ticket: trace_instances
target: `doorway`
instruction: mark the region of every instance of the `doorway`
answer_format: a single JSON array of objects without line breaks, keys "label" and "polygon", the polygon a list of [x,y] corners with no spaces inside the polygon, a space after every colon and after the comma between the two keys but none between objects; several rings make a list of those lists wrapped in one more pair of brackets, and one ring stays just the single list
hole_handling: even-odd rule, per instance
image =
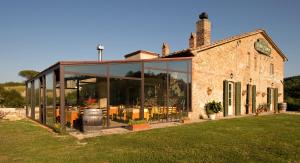
[{"label": "doorway", "polygon": [[274,112],[278,112],[278,88],[274,88],[268,87],[267,90],[267,98],[268,110]]},{"label": "doorway", "polygon": [[234,83],[230,82],[228,84],[228,115],[233,115],[233,102],[234,104],[233,96],[234,98],[233,93],[234,93],[233,90],[233,84]]},{"label": "doorway", "polygon": [[275,110],[273,109],[274,105],[273,106],[274,100],[274,89],[270,89],[270,111],[271,111]]},{"label": "doorway", "polygon": [[241,115],[241,82],[235,82],[224,80],[223,83],[223,105],[224,111],[223,109],[224,116],[230,116],[237,115],[235,116]]},{"label": "doorway", "polygon": [[253,85],[247,84],[247,89],[246,104],[246,114],[248,114],[255,113],[256,111],[256,85]]}]

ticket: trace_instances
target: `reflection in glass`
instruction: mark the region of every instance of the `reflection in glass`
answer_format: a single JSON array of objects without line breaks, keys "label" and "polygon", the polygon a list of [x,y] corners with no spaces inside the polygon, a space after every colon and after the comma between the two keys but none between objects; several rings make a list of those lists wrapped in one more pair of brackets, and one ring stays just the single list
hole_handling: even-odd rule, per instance
[{"label": "reflection in glass", "polygon": [[35,118],[35,114],[34,116],[35,110],[35,104],[34,99],[35,101],[35,95],[34,90],[35,92],[34,87],[34,81],[31,81],[31,90],[30,88],[31,100],[30,98],[31,102],[30,100],[31,104],[30,106],[31,108],[31,114],[30,116],[33,120]]},{"label": "reflection in glass", "polygon": [[144,100],[145,113],[148,112],[148,114],[145,118],[149,120],[155,120],[166,119],[166,115],[167,95],[167,71],[145,69],[144,74],[145,80],[144,78],[144,82],[145,102]]},{"label": "reflection in glass", "polygon": [[102,126],[106,126],[107,108],[107,79],[103,77],[97,77],[82,75],[65,74],[65,103],[66,125],[67,127],[82,130],[82,122],[83,114],[85,109],[101,109],[103,117],[101,122]]},{"label": "reflection in glass", "polygon": [[125,79],[111,78],[110,81],[110,117],[111,121],[110,122],[110,126],[122,126],[127,125],[128,121],[132,119],[136,120],[141,118],[140,117],[141,91],[140,92],[141,85],[141,81],[139,80],[131,80]]},{"label": "reflection in glass", "polygon": [[139,63],[121,63],[117,64],[110,64],[109,67],[110,76],[119,77],[131,77],[140,78],[141,76],[141,64]]},{"label": "reflection in glass", "polygon": [[176,112],[180,112],[187,111],[187,78],[187,73],[171,72],[170,71],[169,84],[169,94],[168,103],[171,113],[168,114],[171,114]]},{"label": "reflection in glass", "polygon": [[50,126],[53,126],[54,124],[54,111],[53,96],[54,98],[53,91],[53,72],[46,75],[46,124]]},{"label": "reflection in glass", "polygon": [[59,69],[55,70],[55,77],[56,81],[55,92],[56,101],[55,99],[55,121],[56,123],[60,123],[62,121],[60,121],[61,119],[60,114],[61,116],[60,107],[60,78]]},{"label": "reflection in glass", "polygon": [[[154,62],[144,62],[144,106],[143,115],[141,111],[141,63],[132,62],[128,63],[114,63],[108,65],[109,76],[98,77],[101,74],[105,74],[106,70],[102,69],[103,72],[97,72],[101,69],[84,69],[80,65],[77,72],[77,66],[72,67],[72,70],[66,68],[65,81],[65,103],[66,125],[71,128],[80,128],[82,121],[82,117],[84,110],[94,108],[102,110],[104,118],[102,122],[103,126],[107,126],[107,118],[109,118],[110,127],[121,126],[126,126],[129,120],[134,119],[141,119],[143,116],[145,120],[154,122],[167,121],[177,121],[183,116],[185,116],[190,107],[190,88],[191,84],[190,79],[190,61],[164,61]],[[108,92],[109,91],[109,112],[107,111]],[[107,81],[109,78],[109,90],[107,88],[108,84]]]},{"label": "reflection in glass", "polygon": [[43,123],[45,123],[45,100],[46,100],[45,97],[45,76],[42,76],[40,79],[40,85],[41,83],[40,88],[40,121]]},{"label": "reflection in glass", "polygon": [[40,83],[39,79],[35,79],[37,80],[34,80],[34,96],[35,110],[34,108],[35,112],[34,115],[36,116],[34,117],[35,119],[36,120],[40,121]]},{"label": "reflection in glass", "polygon": [[[144,78],[144,90],[145,96],[144,105],[145,109],[149,112],[149,120],[154,121],[178,121],[182,117],[186,116],[190,106],[190,90],[189,67],[190,61],[167,61],[168,65],[166,69],[161,69],[166,62],[161,62],[159,63],[155,62],[145,63]],[[154,66],[160,67],[158,68]]]},{"label": "reflection in glass", "polygon": [[144,67],[147,68],[151,68],[154,69],[152,68],[159,69],[167,69],[167,63],[165,62],[161,62],[157,61],[159,62],[144,62]]},{"label": "reflection in glass", "polygon": [[170,71],[180,71],[187,72],[188,67],[188,63],[191,61],[169,61],[168,63],[168,67]]},{"label": "reflection in glass", "polygon": [[90,75],[101,76],[105,76],[106,74],[106,68],[107,66],[105,65],[100,64],[96,65],[81,65],[65,66],[64,68],[66,72],[74,72],[82,74]]},{"label": "reflection in glass", "polygon": [[31,82],[28,82],[27,85],[27,101],[28,99],[27,104],[28,104],[27,107],[27,116],[30,117],[31,115],[31,108],[32,102],[31,98],[32,100],[31,93],[32,95],[31,90]]}]

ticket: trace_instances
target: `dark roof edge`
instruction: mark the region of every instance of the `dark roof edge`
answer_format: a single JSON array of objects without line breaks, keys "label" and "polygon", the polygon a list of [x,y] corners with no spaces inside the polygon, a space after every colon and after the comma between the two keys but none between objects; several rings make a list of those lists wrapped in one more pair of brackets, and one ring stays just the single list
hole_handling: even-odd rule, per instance
[{"label": "dark roof edge", "polygon": [[32,78],[25,81],[25,83],[29,83],[27,82],[34,80],[38,77],[42,75],[40,74],[46,73],[44,72],[48,71],[53,68],[60,65],[61,63],[61,61],[57,62],[49,67],[40,72]]},{"label": "dark roof edge", "polygon": [[29,83],[27,82],[32,81],[45,74],[45,72],[46,72],[52,69],[61,65],[68,65],[85,64],[100,64],[117,63],[134,62],[143,62],[160,61],[164,61],[179,60],[183,60],[192,59],[192,57],[183,57],[179,58],[162,58],[144,59],[143,59],[123,60],[115,60],[99,61],[61,61],[57,62],[49,67],[45,69],[32,78],[28,80],[25,81],[25,83]]},{"label": "dark roof edge", "polygon": [[124,55],[125,58],[127,58],[135,55],[140,53],[144,53],[155,56],[159,56],[159,54],[153,52],[142,50],[139,50],[135,51],[131,53]]}]

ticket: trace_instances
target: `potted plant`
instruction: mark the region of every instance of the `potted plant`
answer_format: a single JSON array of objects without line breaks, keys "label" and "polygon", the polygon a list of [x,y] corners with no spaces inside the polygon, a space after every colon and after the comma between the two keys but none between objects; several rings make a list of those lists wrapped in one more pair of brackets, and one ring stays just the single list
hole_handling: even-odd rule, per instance
[{"label": "potted plant", "polygon": [[209,102],[205,105],[206,111],[208,115],[209,119],[214,120],[217,112],[218,114],[222,109],[222,107],[221,102],[217,102],[213,100],[214,101]]},{"label": "potted plant", "polygon": [[60,123],[55,123],[53,128],[54,132],[55,132],[59,134],[65,134],[65,133],[62,128]]},{"label": "potted plant", "polygon": [[129,120],[129,121],[128,125],[129,123],[128,129],[134,131],[144,130],[150,128],[150,126],[147,122],[146,120]]},{"label": "potted plant", "polygon": [[267,112],[268,108],[268,105],[266,104],[260,104],[256,110],[255,115],[257,116],[262,113],[265,112]]}]

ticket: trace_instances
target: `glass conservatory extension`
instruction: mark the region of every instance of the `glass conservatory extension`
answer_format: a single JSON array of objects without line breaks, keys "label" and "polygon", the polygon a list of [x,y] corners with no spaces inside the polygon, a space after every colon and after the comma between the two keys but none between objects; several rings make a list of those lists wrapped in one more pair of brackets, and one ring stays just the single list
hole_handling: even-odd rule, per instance
[{"label": "glass conservatory extension", "polygon": [[98,62],[94,61],[88,62],[84,61],[72,62],[59,62],[40,73],[34,78],[26,82],[27,107],[26,113],[28,117],[50,127],[60,124],[63,128],[76,129],[80,129],[82,125],[82,117],[85,109],[98,109],[102,110],[103,119],[101,123],[103,127],[117,127],[126,126],[130,120],[145,120],[154,123],[173,121],[178,121],[181,117],[186,116],[191,109],[191,58],[187,57],[185,58],[166,58],[142,60],[136,60],[110,61]]}]

